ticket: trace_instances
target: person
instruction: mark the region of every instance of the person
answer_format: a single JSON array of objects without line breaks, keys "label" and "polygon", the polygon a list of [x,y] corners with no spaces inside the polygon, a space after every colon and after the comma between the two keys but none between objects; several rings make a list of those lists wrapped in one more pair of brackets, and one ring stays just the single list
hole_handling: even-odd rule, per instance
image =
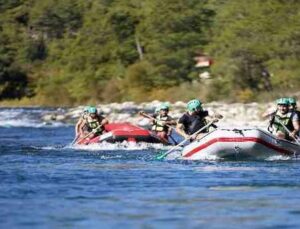
[{"label": "person", "polygon": [[85,123],[84,125],[84,120],[88,114],[88,112],[89,106],[85,106],[87,107],[84,107],[83,111],[78,120],[75,126],[75,133],[76,139],[77,139],[85,135],[86,133],[87,135],[87,129]]},{"label": "person", "polygon": [[300,111],[298,110],[297,109],[297,102],[295,98],[289,97],[291,98],[287,98],[289,99],[290,109],[291,111],[297,113],[299,116]]},{"label": "person", "polygon": [[97,113],[97,108],[93,106],[89,106],[91,107],[88,107],[87,114],[83,119],[82,123],[79,125],[79,129],[80,129],[83,136],[89,135],[86,139],[88,140],[100,135],[104,132],[104,125],[109,123],[108,119],[101,115]]},{"label": "person", "polygon": [[196,132],[200,130],[202,128],[207,125],[206,117],[207,118],[212,118],[217,120],[218,119],[222,118],[222,115],[218,114],[214,116],[210,116],[208,112],[202,108],[202,104],[200,100],[196,99],[192,99],[194,100],[190,100],[187,104],[187,112],[182,115],[179,119],[176,126],[176,131],[185,138],[190,138],[190,139],[192,141],[203,136],[203,134],[208,132],[210,128],[206,128],[201,131],[202,134],[198,134],[197,136],[190,137],[190,135],[192,135]]},{"label": "person", "polygon": [[280,98],[276,100],[277,108],[277,109],[276,113],[272,116],[268,130],[278,138],[285,139],[291,141],[295,140],[300,129],[299,120],[299,119],[289,107],[290,105],[289,98]]},{"label": "person", "polygon": [[[291,98],[287,98],[289,99],[290,109],[293,113],[293,120],[299,121],[298,122],[300,126],[300,112],[297,108],[297,100],[295,98],[289,97]],[[300,134],[300,131],[298,131],[297,135],[299,138]]]},{"label": "person", "polygon": [[169,105],[166,103],[164,103],[158,107],[155,111],[156,111],[154,115],[153,113],[152,127],[151,129],[165,144],[169,143],[169,136],[171,136],[171,132],[172,130],[170,126],[171,125],[176,125],[176,121],[172,119],[172,117],[168,115],[169,111]]}]

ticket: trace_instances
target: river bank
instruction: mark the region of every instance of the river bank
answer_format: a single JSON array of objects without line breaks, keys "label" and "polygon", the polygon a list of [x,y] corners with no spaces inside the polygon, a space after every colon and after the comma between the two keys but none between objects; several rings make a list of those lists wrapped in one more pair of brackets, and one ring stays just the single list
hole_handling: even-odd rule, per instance
[{"label": "river bank", "polygon": [[[220,121],[219,125],[242,126],[264,126],[267,120],[263,120],[262,115],[267,109],[271,111],[275,109],[275,105],[272,103],[232,103],[230,104],[218,102],[203,104],[204,109],[208,110],[210,114],[222,114],[224,118]],[[96,106],[100,112],[112,122],[130,122],[137,125],[144,126],[149,125],[149,120],[140,116],[137,112],[144,111],[148,113],[153,113],[156,107],[157,107],[163,102],[159,101],[153,101],[148,103],[142,103],[138,104],[133,102],[116,103],[106,104],[99,104]],[[77,106],[79,107],[67,108],[60,108],[43,115],[41,118],[44,122],[50,123],[59,121],[73,124],[80,116],[83,110],[84,106]],[[186,103],[179,101],[174,103],[170,103],[170,110],[169,114],[175,119],[178,119],[185,111],[186,107]]]}]

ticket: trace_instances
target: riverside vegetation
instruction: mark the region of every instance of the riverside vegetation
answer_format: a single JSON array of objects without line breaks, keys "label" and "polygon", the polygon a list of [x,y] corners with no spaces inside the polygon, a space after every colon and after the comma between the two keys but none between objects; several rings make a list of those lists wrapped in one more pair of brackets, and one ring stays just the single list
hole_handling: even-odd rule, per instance
[{"label": "riverside vegetation", "polygon": [[[0,104],[35,105],[76,105],[86,103],[104,103],[130,101],[142,102],[156,99],[174,101],[198,97],[206,101],[221,100],[236,102],[261,101],[274,98],[286,92],[298,93],[300,84],[300,1],[296,0],[285,1],[279,0],[228,0],[180,0],[176,1],[140,0],[119,1],[115,0],[6,0],[0,2]],[[213,64],[209,70],[211,78],[206,80],[200,79],[199,74],[205,70],[195,67],[195,58],[204,53],[213,58]]]}]

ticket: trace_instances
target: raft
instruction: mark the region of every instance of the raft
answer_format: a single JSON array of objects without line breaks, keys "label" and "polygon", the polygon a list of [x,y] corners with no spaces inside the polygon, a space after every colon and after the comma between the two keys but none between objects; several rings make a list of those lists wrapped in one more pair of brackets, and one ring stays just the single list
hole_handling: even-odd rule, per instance
[{"label": "raft", "polygon": [[159,137],[155,135],[150,131],[141,127],[137,126],[127,122],[123,122],[125,123],[112,123],[105,125],[105,132],[101,135],[89,140],[85,139],[78,144],[85,144],[85,145],[104,142],[114,143],[127,141],[128,142],[136,142],[157,143],[162,143],[162,142]]},{"label": "raft", "polygon": [[182,155],[183,159],[192,160],[200,160],[209,157],[225,158],[232,159],[256,159],[260,160],[269,158],[273,156],[280,156],[297,157],[300,153],[300,144],[277,138],[268,132],[258,128],[219,128],[207,134],[200,139],[193,142],[183,148]]}]

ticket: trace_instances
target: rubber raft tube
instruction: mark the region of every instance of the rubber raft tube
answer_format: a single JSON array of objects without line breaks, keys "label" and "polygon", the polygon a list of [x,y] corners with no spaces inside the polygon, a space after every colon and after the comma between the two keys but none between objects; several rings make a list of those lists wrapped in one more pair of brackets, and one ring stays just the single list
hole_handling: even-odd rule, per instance
[{"label": "rubber raft tube", "polygon": [[148,130],[138,126],[132,124],[127,122],[123,123],[112,123],[105,125],[105,132],[101,135],[91,139],[87,139],[80,142],[80,144],[86,144],[84,145],[103,142],[104,141],[112,143],[119,142],[127,141],[130,142],[136,142],[157,143],[162,143],[162,142],[157,136],[153,134]]}]

